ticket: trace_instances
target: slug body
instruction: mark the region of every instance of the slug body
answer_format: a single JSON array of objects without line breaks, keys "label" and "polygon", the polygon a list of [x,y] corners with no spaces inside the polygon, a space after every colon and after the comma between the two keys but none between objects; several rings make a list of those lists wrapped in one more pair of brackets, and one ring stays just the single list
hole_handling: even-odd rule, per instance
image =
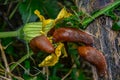
[{"label": "slug body", "polygon": [[47,38],[46,36],[42,35],[40,36],[38,36],[34,38],[30,41],[30,46],[34,53],[38,53],[39,51],[43,51],[49,53],[53,53],[54,52],[54,48],[50,42]]},{"label": "slug body", "polygon": [[99,75],[102,76],[106,74],[107,66],[105,58],[101,52],[100,52],[95,48],[88,46],[80,46],[82,47],[78,47],[78,52],[81,57],[87,61],[95,66]]},{"label": "slug body", "polygon": [[80,30],[73,28],[58,28],[60,29],[56,29],[53,35],[53,41],[56,42],[81,42],[87,45],[89,45],[93,44],[94,41],[92,36]]}]

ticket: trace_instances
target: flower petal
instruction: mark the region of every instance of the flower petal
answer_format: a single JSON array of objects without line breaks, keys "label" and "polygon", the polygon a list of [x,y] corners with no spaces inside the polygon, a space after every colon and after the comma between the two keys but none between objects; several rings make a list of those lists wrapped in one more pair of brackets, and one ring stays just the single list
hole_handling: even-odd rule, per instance
[{"label": "flower petal", "polygon": [[56,19],[55,18],[55,22],[56,22],[64,18],[71,16],[72,14],[66,11],[66,8],[63,8],[59,13]]},{"label": "flower petal", "polygon": [[64,45],[63,43],[59,43],[56,49],[55,48],[55,53],[57,57],[60,57],[62,48]]},{"label": "flower petal", "polygon": [[63,58],[68,56],[67,53],[66,48],[65,50],[65,45],[62,49],[63,56],[61,57]]},{"label": "flower petal", "polygon": [[59,58],[53,53],[52,54],[48,56],[38,65],[39,67],[48,66],[53,66],[58,62]]},{"label": "flower petal", "polygon": [[64,45],[63,43],[58,43],[58,45],[55,51],[55,54],[53,53],[45,58],[39,65],[39,67],[48,66],[53,66],[58,62],[59,58],[61,55],[61,50]]},{"label": "flower petal", "polygon": [[44,16],[42,16],[38,10],[35,10],[34,13],[39,17],[40,21],[41,21],[45,20]]}]

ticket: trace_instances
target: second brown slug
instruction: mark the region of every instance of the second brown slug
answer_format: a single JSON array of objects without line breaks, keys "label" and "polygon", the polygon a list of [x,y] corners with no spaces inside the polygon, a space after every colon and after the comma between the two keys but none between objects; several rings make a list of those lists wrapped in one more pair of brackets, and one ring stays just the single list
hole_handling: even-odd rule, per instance
[{"label": "second brown slug", "polygon": [[81,42],[87,45],[89,45],[93,44],[94,41],[92,36],[80,30],[73,28],[59,28],[58,30],[57,28],[53,34],[53,41],[56,42]]},{"label": "second brown slug", "polygon": [[102,53],[95,48],[88,46],[80,46],[82,47],[78,47],[78,52],[81,57],[87,61],[95,66],[98,72],[98,73],[100,76],[104,76],[106,74],[107,66],[105,58]]},{"label": "second brown slug", "polygon": [[54,47],[53,46],[47,38],[46,36],[42,35],[40,36],[38,36],[34,38],[30,41],[30,46],[34,53],[38,53],[39,51],[43,51],[49,53],[53,53],[54,51]]}]

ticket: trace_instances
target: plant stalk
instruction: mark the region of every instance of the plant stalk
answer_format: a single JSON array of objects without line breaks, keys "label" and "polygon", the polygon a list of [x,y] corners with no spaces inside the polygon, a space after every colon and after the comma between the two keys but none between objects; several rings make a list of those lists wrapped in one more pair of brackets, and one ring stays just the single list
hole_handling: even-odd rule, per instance
[{"label": "plant stalk", "polygon": [[4,32],[0,32],[0,38],[15,37],[21,37],[23,35],[22,28],[19,29],[15,31]]},{"label": "plant stalk", "polygon": [[16,31],[12,31],[8,32],[0,32],[0,38],[13,37],[14,37],[18,36],[18,32]]},{"label": "plant stalk", "polygon": [[88,18],[84,20],[83,19],[82,25],[83,27],[81,28],[86,29],[88,24],[90,24],[94,19],[95,21],[95,17],[96,18],[103,14],[111,9],[116,7],[116,6],[120,5],[120,0],[118,0],[110,4],[104,8],[92,15],[90,16],[93,18]]}]

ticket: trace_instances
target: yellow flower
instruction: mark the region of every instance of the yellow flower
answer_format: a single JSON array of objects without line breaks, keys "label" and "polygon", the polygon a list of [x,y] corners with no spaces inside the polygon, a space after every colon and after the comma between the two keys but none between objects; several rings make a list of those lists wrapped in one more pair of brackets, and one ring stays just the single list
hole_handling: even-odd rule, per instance
[{"label": "yellow flower", "polygon": [[[24,39],[28,42],[30,42],[30,40],[37,36],[42,35],[43,35],[43,34],[47,36],[48,31],[50,31],[50,29],[54,27],[56,23],[63,19],[72,15],[71,13],[67,12],[65,8],[63,8],[59,13],[56,19],[45,19],[45,17],[41,15],[39,11],[37,10],[34,11],[35,14],[39,17],[40,21],[41,22],[33,22],[25,24],[23,28],[24,34]],[[43,66],[53,66],[58,62],[59,58],[61,55],[61,53],[63,53],[63,57],[66,57],[67,55],[66,51],[64,47],[64,44],[62,43],[57,43],[54,45],[58,45],[57,46],[55,50],[55,53],[52,53],[43,60],[39,65],[40,67]],[[49,37],[48,38],[52,44],[52,39],[51,37],[53,36]]]},{"label": "yellow flower", "polygon": [[48,31],[50,31],[50,29],[54,27],[55,24],[64,18],[68,17],[72,15],[71,13],[67,12],[65,8],[63,8],[59,13],[56,19],[45,19],[44,16],[42,16],[38,10],[35,10],[34,13],[39,17],[40,21],[41,22],[33,22],[25,24],[23,28],[24,34],[24,39],[28,42],[35,37],[39,35],[42,35],[43,34],[47,36]]},{"label": "yellow flower", "polygon": [[61,56],[61,52],[62,48],[64,45],[63,43],[59,43],[56,49],[55,48],[55,53],[57,57],[60,57]]},{"label": "yellow flower", "polygon": [[48,31],[52,28],[53,28],[56,23],[63,19],[72,15],[71,13],[67,12],[65,8],[63,8],[59,13],[56,19],[45,19],[44,16],[42,16],[38,10],[35,10],[34,12],[39,18],[42,23],[42,33],[43,31],[46,35]]},{"label": "yellow flower", "polygon": [[48,66],[53,66],[58,62],[59,58],[53,53],[52,54],[48,56],[38,65],[39,67]]},{"label": "yellow flower", "polygon": [[[63,8],[60,12],[55,20],[51,19],[46,19],[45,21],[45,18],[41,15],[40,14],[37,10],[34,12],[38,14],[36,14],[40,19],[41,22],[42,20],[42,28],[44,29],[42,29],[46,34],[47,30],[48,32],[50,28],[51,30],[52,26],[53,28],[55,24],[56,23],[63,19],[72,15],[72,14],[67,12],[65,8]],[[53,66],[58,62],[59,58],[61,55],[62,47],[63,49],[63,57],[67,57],[67,55],[66,51],[64,47],[64,44],[62,43],[58,43],[58,45],[55,50],[55,53],[53,53],[45,58],[39,65],[39,67],[46,66]]]},{"label": "yellow flower", "polygon": [[67,12],[65,8],[63,8],[59,13],[56,19],[55,18],[55,22],[59,22],[57,21],[64,19],[62,18],[66,18],[72,15],[71,13]]},{"label": "yellow flower", "polygon": [[34,13],[38,16],[41,21],[45,20],[44,16],[40,15],[40,12],[37,10],[35,10]]}]

